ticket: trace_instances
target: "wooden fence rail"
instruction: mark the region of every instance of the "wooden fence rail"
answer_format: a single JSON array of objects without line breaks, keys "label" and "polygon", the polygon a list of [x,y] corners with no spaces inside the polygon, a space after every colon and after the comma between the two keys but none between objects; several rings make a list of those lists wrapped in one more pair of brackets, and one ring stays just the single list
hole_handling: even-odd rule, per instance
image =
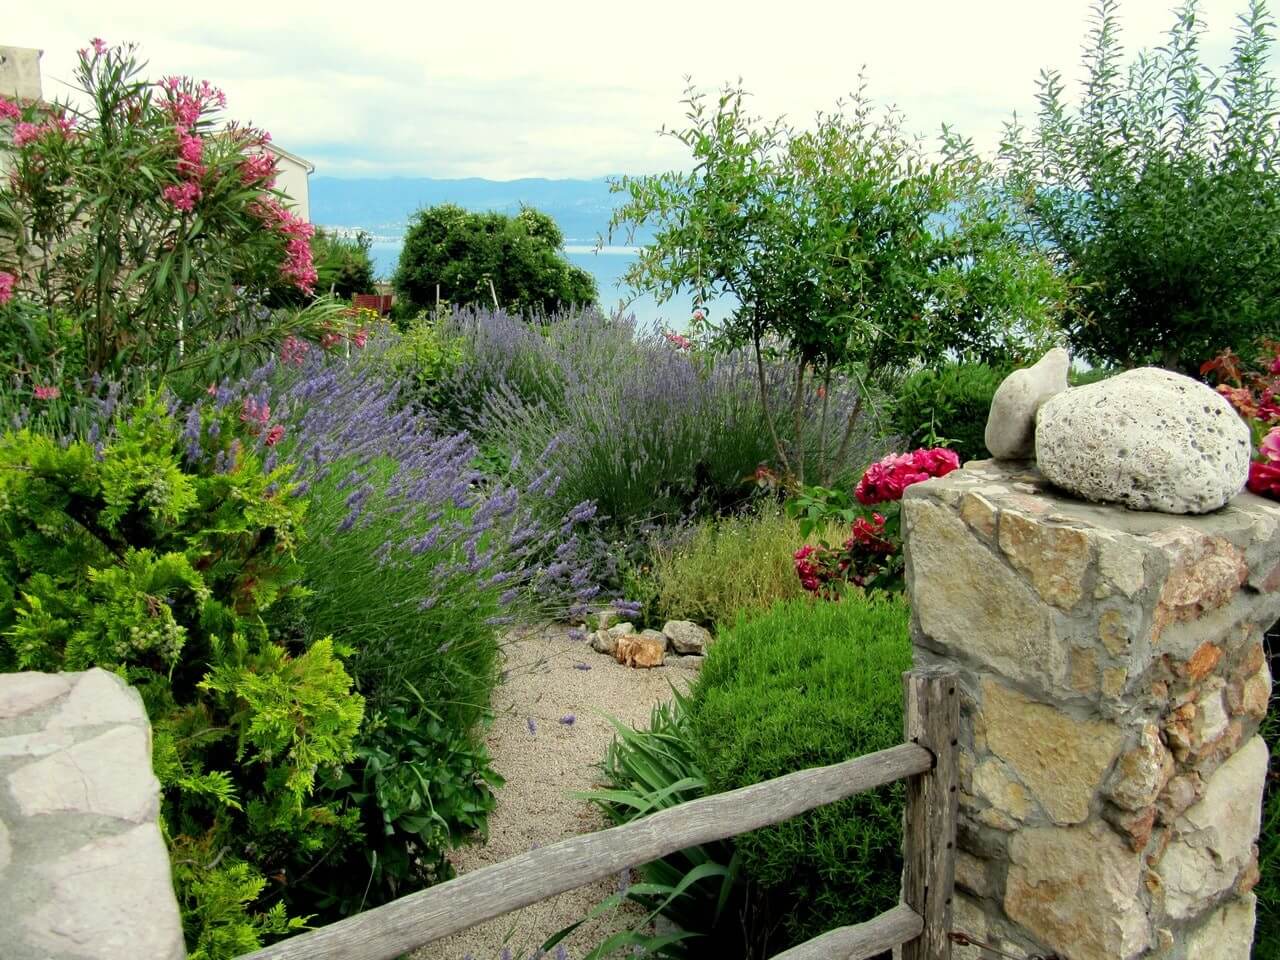
[{"label": "wooden fence rail", "polygon": [[557,842],[253,952],[240,960],[388,960],[496,917],[687,848],[743,834],[900,779],[909,781],[904,840],[904,903],[866,923],[838,929],[785,952],[775,960],[864,960],[896,945],[904,945],[903,960],[946,960],[951,954],[948,940],[956,806],[954,746],[958,711],[953,679],[947,674],[908,673],[905,677],[907,743],[833,765],[801,771],[760,784],[694,800],[623,825]]}]

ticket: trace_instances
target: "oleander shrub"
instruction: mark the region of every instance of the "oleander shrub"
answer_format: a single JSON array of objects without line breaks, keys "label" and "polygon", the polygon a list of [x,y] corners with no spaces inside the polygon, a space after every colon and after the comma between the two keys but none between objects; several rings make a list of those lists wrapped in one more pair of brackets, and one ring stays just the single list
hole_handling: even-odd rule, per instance
[{"label": "oleander shrub", "polygon": [[962,461],[988,458],[984,437],[991,402],[997,388],[1010,370],[981,363],[949,363],[936,367],[924,368],[905,377],[898,386],[891,408],[892,430],[901,437],[905,447],[944,445],[956,452]]},{"label": "oleander shrub", "polygon": [[192,409],[183,417],[168,397],[153,394],[97,423],[98,439],[61,441],[27,429],[0,436],[0,670],[79,670],[97,666],[117,672],[140,692],[153,728],[153,766],[162,788],[161,814],[191,957],[221,960],[258,948],[265,938],[292,932],[304,921],[267,890],[267,878],[295,865],[318,867],[331,849],[359,840],[358,824],[348,812],[317,797],[316,778],[350,758],[364,707],[343,664],[346,648],[323,636],[306,645],[282,642],[269,631],[264,618],[278,602],[296,592],[302,575],[295,555],[304,509],[283,469],[266,466],[253,438],[230,410]]},{"label": "oleander shrub", "polygon": [[[850,595],[836,604],[797,600],[778,603],[763,615],[742,618],[715,643],[691,692],[662,711],[648,731],[620,731],[604,763],[607,788],[592,796],[616,822],[625,822],[677,801],[750,785],[813,766],[833,763],[898,744],[903,736],[902,674],[911,664],[907,604],[898,597]],[[665,911],[697,936],[687,941],[688,957],[765,958],[837,926],[864,921],[898,902],[903,786],[898,782],[737,838],[729,845],[691,849],[645,867],[646,878],[666,892],[689,879],[697,866],[707,864]],[[655,891],[645,889],[636,899],[651,905]]]}]

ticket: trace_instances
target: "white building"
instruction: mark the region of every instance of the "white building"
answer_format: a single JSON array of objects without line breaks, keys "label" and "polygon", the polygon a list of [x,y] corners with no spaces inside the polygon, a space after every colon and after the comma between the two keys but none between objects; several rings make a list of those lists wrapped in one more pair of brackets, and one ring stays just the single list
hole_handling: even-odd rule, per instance
[{"label": "white building", "polygon": [[288,197],[296,214],[305,221],[310,222],[309,207],[309,176],[316,169],[312,163],[272,143],[268,143],[267,147],[277,158],[277,177],[276,188]]}]

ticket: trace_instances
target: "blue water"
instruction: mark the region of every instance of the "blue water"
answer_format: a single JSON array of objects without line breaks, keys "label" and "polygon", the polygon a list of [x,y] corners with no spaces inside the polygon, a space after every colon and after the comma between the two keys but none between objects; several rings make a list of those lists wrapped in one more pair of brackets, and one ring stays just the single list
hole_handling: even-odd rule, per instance
[{"label": "blue water", "polygon": [[[656,325],[681,332],[686,329],[694,304],[692,295],[679,296],[660,305],[651,294],[633,299],[622,282],[623,274],[636,258],[635,248],[621,247],[606,248],[598,253],[590,246],[570,244],[565,249],[567,259],[591,274],[596,280],[602,306],[612,311],[626,300],[625,310],[635,314],[640,327]],[[373,241],[371,252],[377,277],[390,277],[396,268],[402,246],[402,240],[386,238]],[[712,304],[712,317],[716,316],[716,305]]]}]

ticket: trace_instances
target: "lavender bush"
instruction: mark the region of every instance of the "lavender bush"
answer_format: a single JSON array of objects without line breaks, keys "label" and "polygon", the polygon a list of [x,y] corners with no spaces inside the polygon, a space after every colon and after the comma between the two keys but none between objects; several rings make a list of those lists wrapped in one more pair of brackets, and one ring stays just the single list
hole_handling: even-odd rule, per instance
[{"label": "lavender bush", "polygon": [[440,434],[430,416],[403,402],[399,387],[381,375],[386,340],[377,340],[355,362],[327,361],[313,350],[294,365],[272,363],[232,390],[221,389],[214,403],[239,403],[244,417],[259,422],[259,440],[279,461],[295,463],[299,493],[310,500],[300,554],[311,593],[301,607],[303,628],[310,637],[328,636],[355,649],[351,665],[361,689],[375,703],[413,691],[467,730],[487,710],[500,629],[513,622],[582,615],[601,593],[580,556],[586,542],[583,529],[596,511],[590,502],[575,503],[551,522],[533,512],[527,500],[556,491],[557,477],[549,470],[520,489],[505,480],[483,474],[475,467],[479,450],[467,433]]},{"label": "lavender bush", "polygon": [[[471,311],[455,315],[448,330],[463,343],[464,360],[438,393],[446,401],[436,415],[471,428],[522,489],[534,486],[549,467],[560,475],[560,483],[545,499],[559,512],[587,499],[595,502],[601,515],[616,527],[725,510],[747,499],[773,467],[774,454],[750,356],[743,352],[720,355],[713,364],[683,339],[637,328],[633,318],[588,311],[562,315],[541,326],[499,312]],[[839,384],[801,400],[802,416],[778,427],[816,451],[825,423],[843,423],[857,396],[851,385]],[[794,373],[776,362],[767,366],[766,383],[776,407],[792,394]],[[860,443],[852,444],[837,476],[862,465],[872,439],[869,425],[864,423]]]}]

